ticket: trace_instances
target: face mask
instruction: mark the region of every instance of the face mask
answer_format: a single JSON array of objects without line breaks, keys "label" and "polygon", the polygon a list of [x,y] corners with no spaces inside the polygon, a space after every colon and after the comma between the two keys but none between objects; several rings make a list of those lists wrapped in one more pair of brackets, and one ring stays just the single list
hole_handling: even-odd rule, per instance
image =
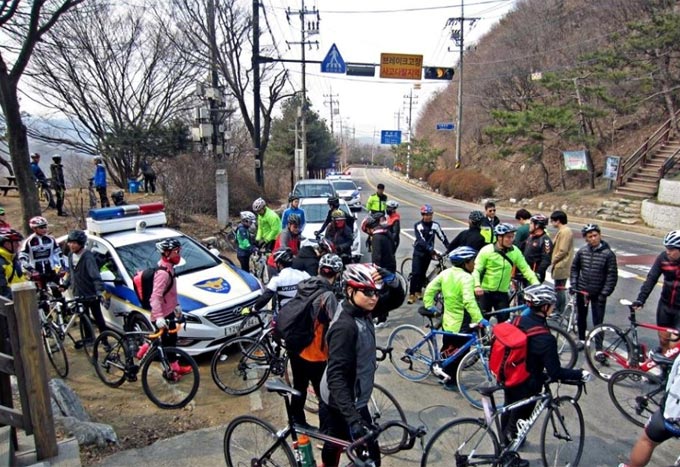
[{"label": "face mask", "polygon": [[175,265],[179,264],[181,257],[178,253],[177,255],[167,256],[165,257],[166,261],[167,261],[172,264]]}]

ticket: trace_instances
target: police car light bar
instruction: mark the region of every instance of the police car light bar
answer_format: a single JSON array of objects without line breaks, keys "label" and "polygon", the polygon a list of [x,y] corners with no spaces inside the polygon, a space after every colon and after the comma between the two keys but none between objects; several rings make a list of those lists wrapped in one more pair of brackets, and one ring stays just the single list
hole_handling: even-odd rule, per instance
[{"label": "police car light bar", "polygon": [[136,229],[138,221],[144,221],[147,226],[155,226],[164,225],[168,222],[163,211],[164,205],[160,202],[137,205],[128,205],[90,210],[86,222],[88,231],[95,234],[101,234]]}]

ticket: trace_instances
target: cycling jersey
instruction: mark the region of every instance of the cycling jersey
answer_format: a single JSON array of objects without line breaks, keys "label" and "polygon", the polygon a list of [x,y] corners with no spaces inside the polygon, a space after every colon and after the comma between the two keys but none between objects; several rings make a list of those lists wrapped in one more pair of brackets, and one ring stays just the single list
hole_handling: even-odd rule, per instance
[{"label": "cycling jersey", "polygon": [[259,242],[269,243],[274,241],[281,230],[281,221],[278,215],[268,207],[265,207],[265,213],[257,216],[257,226],[256,241]]},{"label": "cycling jersey", "polygon": [[483,317],[476,300],[474,292],[474,280],[470,273],[459,267],[454,266],[439,274],[426,288],[423,298],[423,305],[427,308],[434,306],[434,298],[441,291],[444,301],[444,309],[442,326],[443,330],[451,332],[461,332],[461,329],[465,330],[472,323],[478,323]]},{"label": "cycling jersey", "polygon": [[[276,238],[276,240],[273,246],[272,251],[276,251],[283,247],[287,247],[291,249],[293,256],[297,256],[300,247],[301,241],[301,234],[294,234],[288,229],[284,229]],[[271,267],[275,269],[276,265],[274,258],[274,255],[270,255],[267,260],[267,264]]]},{"label": "cycling jersey", "polygon": [[14,254],[2,247],[0,247],[0,266],[2,269],[2,274],[0,277],[0,295],[11,300],[11,284],[23,282],[27,279],[23,274],[20,263]]},{"label": "cycling jersey", "polygon": [[34,270],[42,276],[51,275],[55,274],[55,270],[64,269],[65,263],[61,249],[54,238],[48,235],[44,235],[40,236],[34,233],[27,237],[19,254],[19,258],[24,269],[28,271]]},{"label": "cycling jersey", "polygon": [[414,253],[432,253],[434,249],[435,234],[437,236],[447,249],[449,243],[447,238],[440,226],[438,222],[433,221],[431,222],[419,221],[414,226],[415,240],[413,245],[414,247]]},{"label": "cycling jersey", "polygon": [[295,269],[291,267],[286,267],[279,272],[279,274],[271,278],[266,287],[264,292],[258,299],[253,306],[254,310],[259,310],[266,306],[273,297],[276,297],[275,308],[278,310],[296,295],[298,284],[303,280],[310,278],[310,275],[306,272]]},{"label": "cycling jersey", "polygon": [[244,225],[243,223],[239,223],[236,231],[237,249],[237,256],[240,257],[245,256],[249,256],[253,249],[252,236],[250,232],[249,226]]},{"label": "cycling jersey", "polygon": [[507,259],[501,255],[500,250],[496,244],[490,244],[481,249],[475,260],[475,267],[473,273],[475,287],[481,287],[484,291],[501,292],[508,292],[511,281],[513,266],[517,267],[527,281],[531,285],[539,284],[536,274],[531,270],[524,257],[518,248],[514,246],[504,252]]},{"label": "cycling jersey", "polygon": [[671,261],[665,251],[658,256],[649,272],[645,281],[641,288],[636,301],[644,304],[649,296],[661,275],[663,275],[663,284],[660,296],[659,303],[663,303],[669,305],[677,310],[680,310],[680,262]]},{"label": "cycling jersey", "polygon": [[553,248],[553,242],[547,234],[544,233],[539,236],[530,235],[524,244],[524,257],[531,268],[536,274],[540,282],[543,281],[548,268],[550,266]]}]

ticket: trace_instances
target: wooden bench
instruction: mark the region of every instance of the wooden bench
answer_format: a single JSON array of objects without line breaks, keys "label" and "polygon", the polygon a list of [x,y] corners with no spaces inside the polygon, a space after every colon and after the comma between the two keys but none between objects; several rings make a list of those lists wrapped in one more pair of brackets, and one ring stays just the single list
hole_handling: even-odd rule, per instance
[{"label": "wooden bench", "polygon": [[3,196],[7,196],[8,192],[11,190],[12,190],[18,191],[18,186],[14,185],[0,185],[0,190],[3,191]]}]

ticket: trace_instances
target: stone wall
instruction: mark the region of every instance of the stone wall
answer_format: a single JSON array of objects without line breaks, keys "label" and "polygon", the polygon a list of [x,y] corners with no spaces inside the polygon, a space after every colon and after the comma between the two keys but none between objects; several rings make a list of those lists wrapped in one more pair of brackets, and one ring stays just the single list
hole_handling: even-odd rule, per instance
[{"label": "stone wall", "polygon": [[656,200],[647,200],[643,201],[641,211],[642,217],[646,224],[655,228],[671,230],[680,228],[680,181],[676,181],[661,179],[659,187],[659,192]]}]

